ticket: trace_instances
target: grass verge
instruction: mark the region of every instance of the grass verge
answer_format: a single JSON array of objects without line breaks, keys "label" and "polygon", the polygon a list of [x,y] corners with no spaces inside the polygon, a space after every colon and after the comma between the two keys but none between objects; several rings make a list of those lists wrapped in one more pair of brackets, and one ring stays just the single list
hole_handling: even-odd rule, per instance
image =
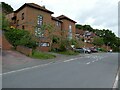
[{"label": "grass verge", "polygon": [[57,57],[55,55],[46,53],[46,52],[33,51],[31,58],[32,56],[32,58],[41,59],[51,59]]},{"label": "grass verge", "polygon": [[59,54],[70,55],[78,55],[80,53],[76,52],[75,52],[71,50],[67,50],[69,51],[58,52]]}]

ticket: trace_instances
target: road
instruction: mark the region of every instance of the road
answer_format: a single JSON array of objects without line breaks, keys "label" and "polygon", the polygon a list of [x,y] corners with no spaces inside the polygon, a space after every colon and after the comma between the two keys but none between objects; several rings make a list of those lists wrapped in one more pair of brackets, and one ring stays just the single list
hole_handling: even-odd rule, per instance
[{"label": "road", "polygon": [[3,76],[3,88],[112,88],[114,83],[118,67],[118,54],[116,53],[95,53],[97,54],[92,54],[86,55],[83,57],[78,57],[62,61],[57,61],[53,63],[50,63],[38,66],[20,70],[8,73],[4,73]]}]

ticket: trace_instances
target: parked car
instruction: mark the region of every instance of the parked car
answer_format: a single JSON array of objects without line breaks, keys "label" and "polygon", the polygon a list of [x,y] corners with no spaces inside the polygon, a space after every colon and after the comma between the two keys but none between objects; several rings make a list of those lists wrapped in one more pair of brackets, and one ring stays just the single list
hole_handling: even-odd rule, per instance
[{"label": "parked car", "polygon": [[74,51],[81,53],[84,53],[84,49],[82,48],[74,48]]},{"label": "parked car", "polygon": [[88,48],[83,48],[85,53],[91,53],[91,50]]},{"label": "parked car", "polygon": [[112,53],[112,49],[111,49],[109,50],[107,51],[111,53]]},{"label": "parked car", "polygon": [[75,48],[74,51],[81,53],[91,53],[91,50],[88,48]]},{"label": "parked car", "polygon": [[90,51],[94,53],[97,52],[99,51],[95,48],[93,47],[92,47],[88,49],[92,50]]}]

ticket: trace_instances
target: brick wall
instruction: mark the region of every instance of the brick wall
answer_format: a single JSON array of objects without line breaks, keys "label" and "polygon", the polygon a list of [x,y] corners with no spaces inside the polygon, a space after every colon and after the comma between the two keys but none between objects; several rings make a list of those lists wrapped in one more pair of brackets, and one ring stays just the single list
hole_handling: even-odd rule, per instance
[{"label": "brick wall", "polygon": [[39,50],[43,52],[47,52],[50,51],[50,47],[46,47],[42,46],[44,47],[40,46],[42,47],[37,47],[37,50]]},{"label": "brick wall", "polygon": [[32,49],[30,48],[28,48],[24,46],[17,46],[16,50],[28,56],[31,56],[32,54]]},{"label": "brick wall", "polygon": [[75,38],[75,29],[76,31],[75,27],[75,23],[72,22],[66,19],[62,19],[63,23],[62,24],[62,30],[64,30],[64,38],[66,36],[67,38],[68,35],[69,25],[73,26],[72,27],[72,38]]},{"label": "brick wall", "polygon": [[11,45],[5,37],[6,36],[2,35],[2,40],[1,38],[2,42],[2,49],[5,50],[11,50],[13,46]]}]

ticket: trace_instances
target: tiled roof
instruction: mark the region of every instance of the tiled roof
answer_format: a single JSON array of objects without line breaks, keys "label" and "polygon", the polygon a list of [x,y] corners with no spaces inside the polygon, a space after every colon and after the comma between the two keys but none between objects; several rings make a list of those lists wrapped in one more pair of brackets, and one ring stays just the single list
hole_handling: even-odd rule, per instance
[{"label": "tiled roof", "polygon": [[64,15],[59,16],[57,18],[61,19],[59,20],[65,19],[69,20],[75,23],[77,22],[73,20]]},{"label": "tiled roof", "polygon": [[56,21],[63,22],[57,18],[52,16],[52,19]]},{"label": "tiled roof", "polygon": [[79,34],[84,35],[85,31],[80,29],[76,29],[76,34]]},{"label": "tiled roof", "polygon": [[17,12],[26,6],[27,6],[37,9],[47,12],[53,14],[53,12],[49,10],[47,10],[43,5],[43,7],[37,4],[33,3],[26,3],[17,10],[14,12]]}]

